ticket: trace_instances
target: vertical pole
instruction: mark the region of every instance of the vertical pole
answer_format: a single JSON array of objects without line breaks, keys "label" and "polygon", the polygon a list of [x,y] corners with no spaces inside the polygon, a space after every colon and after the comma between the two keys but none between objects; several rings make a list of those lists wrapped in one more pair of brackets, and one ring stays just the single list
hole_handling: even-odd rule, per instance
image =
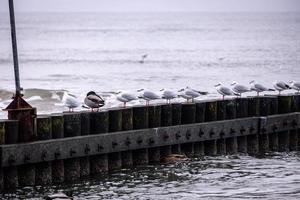
[{"label": "vertical pole", "polygon": [[[217,101],[208,101],[206,102],[205,113],[205,122],[217,121]],[[217,147],[216,140],[209,140],[204,142],[204,149],[205,155],[213,156],[217,154]]]},{"label": "vertical pole", "polygon": [[[126,108],[122,110],[122,131],[126,131],[134,129],[133,128],[133,109],[131,108]],[[132,151],[130,150],[126,151],[121,152],[122,164],[122,168],[127,167],[127,168],[132,166],[133,164],[132,155]],[[130,145],[128,142],[128,146]]]},{"label": "vertical pole", "polygon": [[[173,127],[175,125],[180,125],[181,123],[181,113],[182,105],[179,103],[175,103],[171,104],[172,106],[172,123]],[[180,154],[181,152],[180,144],[174,144],[176,145],[172,145],[171,148],[172,153]]]},{"label": "vertical pole", "polygon": [[16,96],[19,96],[21,93],[20,81],[19,72],[18,57],[17,46],[16,33],[15,22],[14,9],[14,5],[13,0],[9,0],[9,9],[10,17],[11,35],[12,42],[13,58],[14,66],[15,82],[16,92]]},{"label": "vertical pole", "polygon": [[[236,117],[236,103],[235,99],[230,99],[232,100],[228,100],[226,106],[226,120],[235,119]],[[226,138],[226,153],[229,154],[235,154],[237,151],[237,137],[235,136],[233,136],[229,138]]]},{"label": "vertical pole", "polygon": [[[287,95],[285,96],[278,96],[278,110],[279,114],[282,114],[291,112],[292,102],[292,96]],[[278,132],[278,143],[279,151],[289,151],[289,144],[290,140],[289,135],[289,131],[280,131],[282,132]]]}]

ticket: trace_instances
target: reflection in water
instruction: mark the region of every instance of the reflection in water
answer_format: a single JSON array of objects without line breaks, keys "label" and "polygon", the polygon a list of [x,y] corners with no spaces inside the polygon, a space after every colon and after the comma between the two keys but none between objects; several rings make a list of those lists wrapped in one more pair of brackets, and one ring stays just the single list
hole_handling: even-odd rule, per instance
[{"label": "reflection in water", "polygon": [[138,167],[131,169],[124,169],[120,171],[104,175],[93,176],[75,184],[66,184],[57,186],[41,187],[30,187],[19,189],[15,194],[3,194],[3,199],[8,199],[12,197],[21,198],[40,198],[47,194],[60,192],[60,191],[72,196],[76,199],[197,199],[201,198],[222,199],[226,198],[231,199],[259,198],[268,199],[300,199],[300,154],[295,152],[289,153],[275,153],[266,155],[258,158],[242,155],[196,158],[187,161],[171,164],[151,165]]}]

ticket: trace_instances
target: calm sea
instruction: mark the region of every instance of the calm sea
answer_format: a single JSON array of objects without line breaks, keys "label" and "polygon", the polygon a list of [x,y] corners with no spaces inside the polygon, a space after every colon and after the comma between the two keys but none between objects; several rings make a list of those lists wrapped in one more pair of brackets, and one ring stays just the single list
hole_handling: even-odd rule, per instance
[{"label": "calm sea", "polygon": [[[37,107],[40,114],[65,110],[60,103],[62,90],[67,90],[83,99],[86,93],[91,90],[101,93],[107,101],[107,107],[120,105],[115,100],[113,93],[120,90],[136,91],[141,88],[147,88],[156,91],[162,88],[169,88],[175,90],[188,86],[211,93],[206,98],[217,98],[213,85],[219,82],[229,85],[233,80],[245,84],[254,79],[271,87],[271,83],[276,80],[300,80],[300,13],[16,13],[16,18],[21,84],[25,89],[25,98],[33,105]],[[209,158],[202,160],[196,159],[187,163],[163,166],[151,166],[127,170],[101,177],[96,177],[74,185],[42,188],[27,188],[19,190],[15,195],[23,198],[34,195],[38,197],[48,192],[56,192],[60,190],[73,193],[79,199],[97,199],[101,198],[128,199],[233,199],[255,198],[270,199],[299,199],[300,171],[299,154],[288,154],[270,155],[265,158],[254,158],[245,156]],[[0,13],[0,108],[4,108],[9,102],[14,88],[12,54],[8,13]],[[141,63],[141,56],[147,54],[145,62]],[[5,117],[5,113],[0,111],[0,118]]]}]

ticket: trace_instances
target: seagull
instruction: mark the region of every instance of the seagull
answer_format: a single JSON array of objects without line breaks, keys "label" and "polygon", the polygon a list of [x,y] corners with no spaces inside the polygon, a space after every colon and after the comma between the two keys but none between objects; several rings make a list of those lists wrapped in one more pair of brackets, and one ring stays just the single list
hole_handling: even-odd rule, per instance
[{"label": "seagull", "polygon": [[187,100],[188,103],[191,98],[192,102],[194,102],[194,98],[196,98],[200,96],[202,94],[200,93],[204,94],[208,94],[204,92],[203,93],[190,88],[188,87],[181,89],[177,92],[179,92],[179,95],[177,95]]},{"label": "seagull", "polygon": [[126,103],[134,100],[137,100],[137,97],[134,95],[126,92],[122,92],[120,90],[117,94],[116,98],[118,98],[116,99],[124,103],[124,108],[126,107]]},{"label": "seagull", "polygon": [[158,95],[155,93],[151,91],[143,89],[140,89],[136,91],[140,93],[139,94],[138,97],[143,99],[146,100],[146,105],[149,106],[149,102],[152,100],[160,99],[159,95]]},{"label": "seagull", "polygon": [[231,88],[233,92],[237,94],[241,97],[242,93],[249,92],[250,90],[249,88],[243,85],[239,84],[238,83],[234,81],[231,85],[233,87]]},{"label": "seagull", "polygon": [[144,63],[145,59],[147,58],[148,54],[143,54],[145,55],[142,55],[140,62],[139,60],[140,63]]},{"label": "seagull", "polygon": [[289,84],[290,82],[290,87],[293,89],[298,91],[299,94],[300,90],[300,82],[294,81],[290,81]]},{"label": "seagull", "polygon": [[279,92],[279,96],[281,93],[281,91],[289,89],[291,89],[291,87],[289,85],[282,81],[276,81],[272,83],[274,84],[273,85],[275,89]]},{"label": "seagull", "polygon": [[218,93],[222,95],[222,99],[224,100],[225,96],[230,96],[237,95],[229,88],[221,85],[223,84],[220,83],[214,86],[216,89]]},{"label": "seagull", "polygon": [[249,82],[250,86],[250,90],[252,91],[256,91],[257,93],[257,95],[258,97],[260,92],[269,91],[275,91],[274,89],[268,88],[264,86],[261,84],[257,83],[253,80]]},{"label": "seagull", "polygon": [[92,113],[96,107],[97,111],[98,111],[98,109],[103,106],[104,106],[105,102],[102,98],[93,91],[89,91],[91,92],[88,92],[84,100],[84,102],[88,107],[92,109]]},{"label": "seagull", "polygon": [[178,95],[174,92],[170,90],[164,89],[159,90],[162,92],[162,98],[165,99],[166,99],[167,104],[170,104],[171,103],[171,99],[173,99],[177,97]]},{"label": "seagull", "polygon": [[74,112],[74,108],[79,107],[81,104],[75,95],[71,94],[69,94],[69,93],[65,91],[62,98],[62,102],[63,102],[65,106],[69,108],[69,112]]}]

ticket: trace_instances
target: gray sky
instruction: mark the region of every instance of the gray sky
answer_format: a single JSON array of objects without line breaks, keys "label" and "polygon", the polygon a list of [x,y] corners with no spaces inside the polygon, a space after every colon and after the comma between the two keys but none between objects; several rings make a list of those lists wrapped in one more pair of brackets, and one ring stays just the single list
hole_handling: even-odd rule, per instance
[{"label": "gray sky", "polygon": [[[268,12],[279,12],[300,11],[300,0],[14,0],[16,11],[23,12],[39,11],[44,12],[48,11],[51,12],[55,11],[60,12],[64,11],[69,12],[87,11],[100,12],[141,12],[182,11],[186,12],[193,11],[220,12],[242,11],[259,12],[267,11]],[[8,0],[0,0],[0,11],[3,12],[8,10]]]}]

